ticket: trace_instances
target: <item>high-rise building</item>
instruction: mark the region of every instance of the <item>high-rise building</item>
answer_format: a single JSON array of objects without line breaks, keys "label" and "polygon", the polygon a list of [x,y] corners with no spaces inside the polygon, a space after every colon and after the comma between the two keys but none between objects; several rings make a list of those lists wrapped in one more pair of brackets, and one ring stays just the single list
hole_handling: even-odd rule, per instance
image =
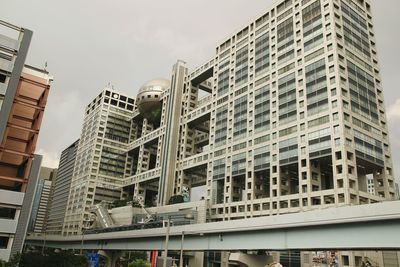
[{"label": "high-rise building", "polygon": [[49,91],[51,79],[47,71],[24,65],[33,32],[27,29],[21,28],[0,20],[0,222],[0,259],[8,260],[11,254],[21,251],[25,236],[40,165],[42,157],[34,155],[35,148]]},{"label": "high-rise building", "polygon": [[39,180],[37,185],[36,190],[35,196],[33,201],[31,215],[28,228],[28,232],[41,233],[45,232],[46,228],[47,228],[48,214],[51,203],[51,193],[54,181],[57,174],[57,169],[49,168],[45,167],[41,167],[39,174]]},{"label": "high-rise building", "polygon": [[[132,176],[125,180],[124,188],[127,196],[142,199],[149,205],[158,199],[158,205],[165,205],[173,194],[182,194],[188,202],[198,194],[203,194],[208,204],[211,221],[306,211],[317,208],[370,203],[395,199],[395,186],[380,72],[370,2],[363,0],[285,0],[278,3],[216,47],[216,55],[205,64],[190,72],[181,61],[174,69],[171,84],[154,103],[158,103],[161,111],[156,120],[147,114],[154,110],[154,104],[149,109],[141,108],[141,100],[151,99],[146,88],[140,91],[137,100],[138,107],[132,119],[132,127],[136,129],[146,125],[148,131],[137,135],[127,148],[132,158]],[[368,192],[367,177],[373,180],[375,192]],[[176,101],[172,106],[169,101]]]},{"label": "high-rise building", "polygon": [[63,229],[63,234],[75,234],[79,233],[82,227],[87,227],[89,222],[89,208],[94,204],[104,201],[110,201],[120,199],[121,195],[121,190],[124,178],[129,175],[131,167],[131,158],[125,151],[131,135],[130,125],[134,107],[134,100],[109,88],[105,88],[86,108],[82,132],[77,151],[75,163],[66,212]]},{"label": "high-rise building", "polygon": [[[71,189],[65,230],[70,234],[78,233],[90,205],[104,199],[106,188],[112,189],[112,197],[118,197],[119,187],[123,187],[122,198],[137,200],[146,206],[166,206],[173,196],[182,195],[185,202],[191,202],[203,196],[209,209],[208,221],[218,221],[306,211],[314,209],[371,203],[396,199],[396,182],[394,178],[376,43],[369,0],[284,0],[277,3],[240,30],[229,36],[216,47],[216,54],[203,65],[190,72],[182,60],[173,67],[171,82],[159,79],[148,82],[139,90],[133,112],[124,112],[123,123],[108,124],[108,109],[125,110],[125,101],[119,109],[119,93],[109,92],[110,103],[106,103],[105,89],[87,108]],[[125,137],[113,143],[107,137],[107,133],[126,133]],[[374,192],[368,190],[367,178],[374,184]],[[103,153],[105,149],[114,154],[110,157]],[[103,160],[113,161],[110,167]]]},{"label": "high-rise building", "polygon": [[46,229],[46,233],[56,235],[60,235],[62,232],[62,230],[68,198],[73,172],[79,140],[77,140],[62,152],[61,155],[57,174],[56,178],[54,182],[53,189],[51,195],[51,201],[47,224]]}]

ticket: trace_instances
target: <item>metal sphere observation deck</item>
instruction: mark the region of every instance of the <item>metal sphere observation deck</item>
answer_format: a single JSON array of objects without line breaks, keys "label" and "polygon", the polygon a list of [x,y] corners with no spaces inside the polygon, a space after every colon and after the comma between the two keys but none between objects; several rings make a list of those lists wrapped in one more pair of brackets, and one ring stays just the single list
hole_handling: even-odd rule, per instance
[{"label": "metal sphere observation deck", "polygon": [[162,103],[161,102],[161,96],[162,92],[169,88],[170,84],[170,81],[165,79],[155,79],[147,82],[141,87],[137,96],[136,102],[139,110],[142,116],[152,123],[156,123],[160,120]]}]

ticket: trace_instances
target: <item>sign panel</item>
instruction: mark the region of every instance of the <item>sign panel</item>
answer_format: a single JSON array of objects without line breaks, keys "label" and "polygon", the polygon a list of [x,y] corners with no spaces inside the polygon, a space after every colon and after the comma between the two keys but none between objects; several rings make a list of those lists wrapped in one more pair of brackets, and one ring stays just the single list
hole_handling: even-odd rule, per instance
[{"label": "sign panel", "polygon": [[101,256],[97,253],[93,253],[87,252],[86,254],[85,252],[85,257],[88,259],[89,263],[89,267],[99,267],[100,257]]}]

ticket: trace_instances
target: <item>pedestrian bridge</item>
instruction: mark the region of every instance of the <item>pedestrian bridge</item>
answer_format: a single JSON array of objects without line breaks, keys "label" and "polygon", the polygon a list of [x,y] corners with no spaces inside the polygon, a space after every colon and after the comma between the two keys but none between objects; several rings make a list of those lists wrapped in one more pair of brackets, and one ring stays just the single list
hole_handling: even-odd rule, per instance
[{"label": "pedestrian bridge", "polygon": [[[184,232],[184,250],[197,251],[224,251],[247,250],[321,250],[325,249],[346,250],[393,250],[400,249],[400,201],[395,201],[374,204],[323,209],[306,212],[210,223],[176,226],[170,227],[168,250],[179,250],[181,245],[181,237]],[[167,228],[156,228],[152,229],[136,230],[64,237],[58,236],[28,236],[25,242],[29,245],[44,246],[53,248],[95,250],[164,250]]]}]

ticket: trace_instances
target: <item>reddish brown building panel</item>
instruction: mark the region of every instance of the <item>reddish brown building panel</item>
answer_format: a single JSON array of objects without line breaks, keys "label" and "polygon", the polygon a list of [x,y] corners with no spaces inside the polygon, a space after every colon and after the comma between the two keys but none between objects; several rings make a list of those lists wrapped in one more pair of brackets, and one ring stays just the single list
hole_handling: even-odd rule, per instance
[{"label": "reddish brown building panel", "polygon": [[9,116],[3,139],[0,144],[0,189],[24,192],[27,184],[34,152],[50,87],[48,76],[45,72],[25,68],[20,80]]}]

